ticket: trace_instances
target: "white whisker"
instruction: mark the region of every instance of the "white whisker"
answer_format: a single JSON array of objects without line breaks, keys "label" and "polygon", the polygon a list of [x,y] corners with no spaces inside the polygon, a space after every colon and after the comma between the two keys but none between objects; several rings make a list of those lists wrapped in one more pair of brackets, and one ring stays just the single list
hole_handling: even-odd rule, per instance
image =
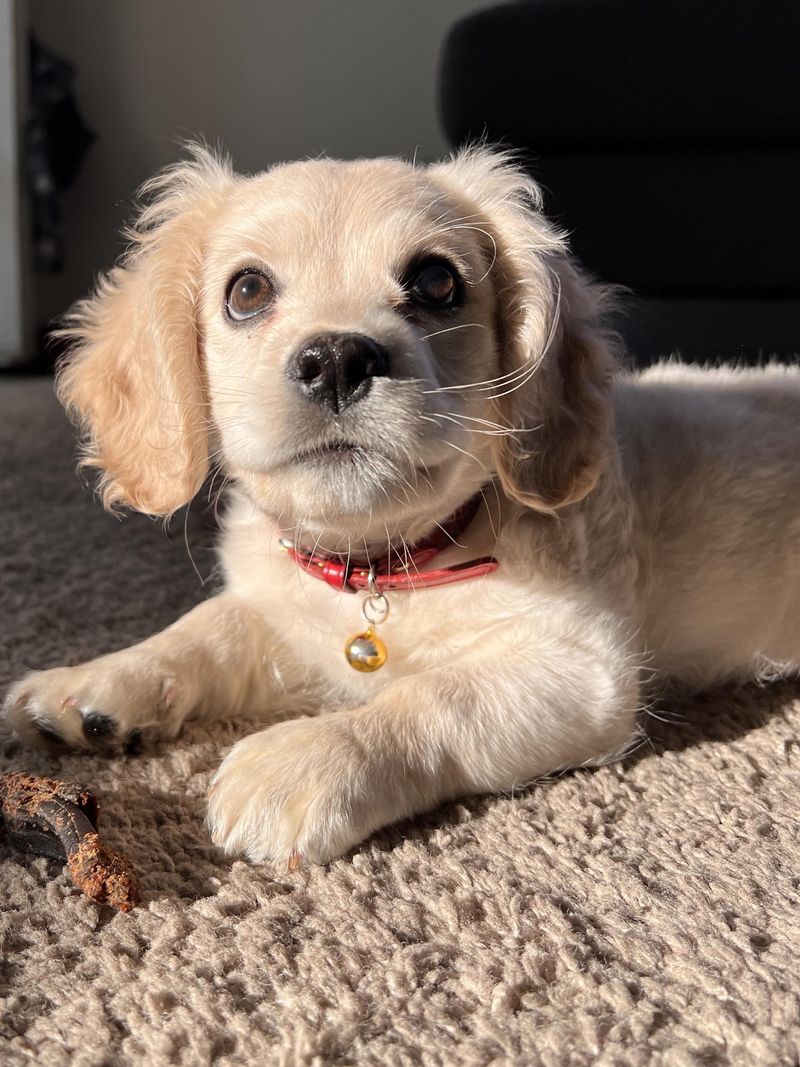
[{"label": "white whisker", "polygon": [[445,444],[459,452],[476,463],[482,470],[486,469],[484,464],[473,454],[450,441],[444,441]]},{"label": "white whisker", "polygon": [[464,323],[421,336],[418,340],[422,341],[458,330],[470,327],[485,329],[484,324],[478,323]]}]

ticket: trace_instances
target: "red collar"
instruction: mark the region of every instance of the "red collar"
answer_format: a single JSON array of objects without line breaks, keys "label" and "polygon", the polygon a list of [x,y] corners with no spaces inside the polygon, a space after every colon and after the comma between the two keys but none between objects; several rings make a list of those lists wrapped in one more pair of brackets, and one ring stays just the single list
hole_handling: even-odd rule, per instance
[{"label": "red collar", "polygon": [[482,498],[480,492],[469,500],[427,538],[413,546],[405,554],[395,549],[377,559],[364,562],[351,559],[347,554],[326,554],[297,548],[291,542],[281,539],[281,546],[293,560],[309,574],[326,582],[335,589],[353,592],[369,589],[371,572],[377,591],[409,589],[442,585],[488,574],[498,568],[498,561],[493,557],[487,556],[435,570],[420,571],[420,567],[428,563],[443,549],[458,540],[474,518]]}]

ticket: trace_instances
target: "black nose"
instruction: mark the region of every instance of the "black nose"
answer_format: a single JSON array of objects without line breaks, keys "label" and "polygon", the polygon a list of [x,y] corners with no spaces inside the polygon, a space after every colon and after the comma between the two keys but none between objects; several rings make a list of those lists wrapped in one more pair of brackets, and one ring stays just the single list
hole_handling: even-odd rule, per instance
[{"label": "black nose", "polygon": [[365,397],[370,390],[373,378],[389,375],[389,354],[383,347],[367,336],[353,333],[327,333],[308,340],[290,360],[287,370],[288,376],[297,383],[308,398],[338,414],[347,407]]}]

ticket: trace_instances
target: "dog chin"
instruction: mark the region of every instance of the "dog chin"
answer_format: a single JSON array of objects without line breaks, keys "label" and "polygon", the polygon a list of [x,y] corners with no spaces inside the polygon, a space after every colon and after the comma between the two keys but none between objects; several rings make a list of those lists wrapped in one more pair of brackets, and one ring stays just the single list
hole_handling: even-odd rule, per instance
[{"label": "dog chin", "polygon": [[239,483],[258,507],[272,516],[281,516],[281,520],[316,522],[339,529],[345,534],[359,536],[366,523],[394,523],[428,510],[439,495],[443,481],[441,468],[409,469],[381,454],[356,445],[310,451],[299,455],[271,470],[260,472],[247,471],[237,472]]}]

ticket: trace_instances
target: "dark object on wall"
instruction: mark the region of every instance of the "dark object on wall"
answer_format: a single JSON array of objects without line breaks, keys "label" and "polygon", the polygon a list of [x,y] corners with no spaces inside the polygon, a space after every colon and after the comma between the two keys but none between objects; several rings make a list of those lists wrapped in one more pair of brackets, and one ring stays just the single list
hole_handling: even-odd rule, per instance
[{"label": "dark object on wall", "polygon": [[785,357],[800,350],[800,95],[797,68],[800,16],[799,0],[658,0],[541,0],[503,5],[475,13],[455,25],[446,41],[441,68],[441,111],[446,132],[455,145],[483,136],[518,149],[545,190],[547,210],[572,233],[572,246],[588,268],[603,279],[631,287],[636,296],[621,328],[638,360],[645,362],[675,349],[692,359]]},{"label": "dark object on wall", "polygon": [[60,196],[72,183],[95,136],[81,118],[71,91],[75,68],[68,62],[30,38],[30,114],[25,133],[25,162],[32,207],[35,270],[42,272],[54,272],[61,269],[63,261],[60,231],[61,221]]}]

